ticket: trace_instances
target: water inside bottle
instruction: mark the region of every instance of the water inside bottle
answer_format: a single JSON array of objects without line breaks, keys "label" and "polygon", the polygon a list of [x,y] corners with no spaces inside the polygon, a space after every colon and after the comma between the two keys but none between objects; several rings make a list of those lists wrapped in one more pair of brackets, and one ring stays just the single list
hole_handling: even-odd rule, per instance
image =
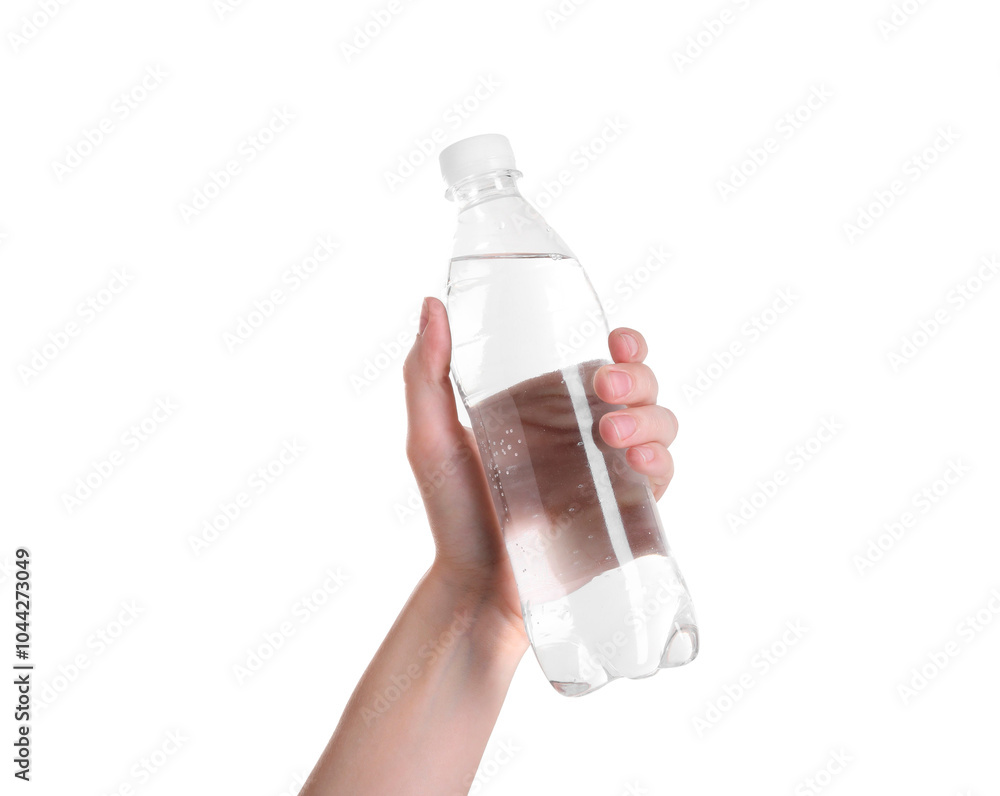
[{"label": "water inside bottle", "polygon": [[697,632],[687,589],[666,543],[647,478],[632,470],[623,451],[609,447],[601,438],[597,427],[602,415],[617,408],[598,399],[593,386],[594,374],[608,360],[592,360],[523,381],[468,406],[469,412],[518,586],[526,629],[542,669],[554,687],[565,695],[583,695],[619,677],[638,678],[691,661],[698,652]]}]

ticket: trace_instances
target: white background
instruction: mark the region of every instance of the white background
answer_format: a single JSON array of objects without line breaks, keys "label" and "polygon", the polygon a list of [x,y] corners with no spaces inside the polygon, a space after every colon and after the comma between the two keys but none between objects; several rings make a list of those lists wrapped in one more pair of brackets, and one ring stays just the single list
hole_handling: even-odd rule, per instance
[{"label": "white background", "polygon": [[[998,280],[978,281],[977,270],[1000,251],[998,5],[982,0],[910,2],[892,31],[890,2],[585,3],[557,21],[546,3],[408,2],[353,56],[343,47],[384,3],[245,2],[222,14],[210,0],[157,4],[104,0],[60,5],[14,0],[2,8],[0,196],[3,542],[4,660],[11,660],[14,548],[31,548],[35,698],[33,793],[62,794],[290,793],[311,768],[360,675],[433,553],[405,456],[401,369],[423,295],[442,295],[454,218],[435,164],[441,144],[485,131],[507,134],[525,174],[521,187],[580,257],[602,295],[617,302],[611,325],[633,325],[647,336],[663,402],[678,414],[677,472],[660,510],[696,603],[703,647],[694,664],[571,701],[552,691],[529,652],[518,670],[481,768],[480,793],[809,794],[811,776],[829,793],[995,794],[1000,616],[996,504]],[[241,491],[253,499],[198,556],[190,541]],[[247,481],[292,439],[305,449],[261,495]],[[341,245],[296,291],[282,276],[311,253],[322,235]],[[295,632],[248,680],[234,670],[285,621]],[[239,345],[225,339],[275,287],[286,300]],[[196,216],[181,212],[231,159],[241,172]],[[915,522],[862,572],[857,559],[907,511]],[[120,464],[79,505],[67,506],[68,495],[117,450]],[[176,406],[139,445],[122,436],[153,413],[159,399]],[[295,117],[250,159],[248,145],[277,110]],[[793,129],[781,123],[816,87],[831,97]],[[946,667],[908,697],[899,691],[923,667],[948,648]],[[119,100],[158,69],[166,75],[128,109]],[[11,758],[13,688],[4,689],[4,760]],[[844,228],[872,203],[879,218],[860,236]],[[719,186],[741,168],[755,173],[725,199]],[[730,519],[745,498],[759,509],[735,532]],[[85,134],[107,117],[114,127],[89,151]],[[777,143],[762,166],[742,165],[770,137]],[[808,628],[790,649],[779,646],[787,622]],[[672,253],[666,268],[646,269],[650,246]],[[173,731],[186,739],[175,754],[152,756]],[[782,289],[796,297],[787,312],[765,313]],[[852,759],[836,776],[822,774],[835,751]],[[400,159],[424,160],[390,190]],[[74,322],[79,333],[60,351],[50,340]],[[903,190],[883,213],[878,196],[898,180]],[[839,431],[822,444],[810,439],[830,418]],[[611,121],[624,128],[610,143],[592,144]],[[124,290],[103,293],[117,268],[128,274]],[[744,347],[729,367],[714,365],[735,342]],[[948,317],[931,336],[920,328],[940,310]],[[136,775],[145,758],[160,764],[148,781]],[[964,473],[944,484],[950,461]],[[124,604],[139,616],[119,626]],[[30,38],[24,18],[44,23]]]}]

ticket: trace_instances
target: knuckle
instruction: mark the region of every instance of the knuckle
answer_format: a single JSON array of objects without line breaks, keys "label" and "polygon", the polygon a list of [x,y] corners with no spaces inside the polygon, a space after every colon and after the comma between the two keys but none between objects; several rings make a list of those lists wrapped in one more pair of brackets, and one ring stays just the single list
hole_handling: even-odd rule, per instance
[{"label": "knuckle", "polygon": [[411,385],[414,383],[415,373],[415,364],[413,360],[413,353],[411,352],[404,360],[402,368],[402,375],[404,384]]},{"label": "knuckle", "polygon": [[647,366],[643,365],[646,384],[647,389],[650,395],[655,396],[658,392],[658,381],[652,370]]},{"label": "knuckle", "polygon": [[669,414],[669,410],[657,405],[652,405],[649,409],[647,416],[648,428],[650,433],[658,440],[666,438],[670,436],[672,423]]}]

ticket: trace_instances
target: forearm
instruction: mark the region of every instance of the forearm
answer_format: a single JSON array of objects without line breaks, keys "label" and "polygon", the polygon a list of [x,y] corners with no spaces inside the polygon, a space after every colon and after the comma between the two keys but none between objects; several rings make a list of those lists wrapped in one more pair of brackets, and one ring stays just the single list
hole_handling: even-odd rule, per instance
[{"label": "forearm", "polygon": [[447,584],[432,567],[416,587],[356,688],[331,739],[303,789],[302,796],[322,796],[351,793],[360,796],[424,794],[467,794],[517,665],[527,646],[522,633],[515,631],[509,620],[490,601],[487,593],[459,590]]}]

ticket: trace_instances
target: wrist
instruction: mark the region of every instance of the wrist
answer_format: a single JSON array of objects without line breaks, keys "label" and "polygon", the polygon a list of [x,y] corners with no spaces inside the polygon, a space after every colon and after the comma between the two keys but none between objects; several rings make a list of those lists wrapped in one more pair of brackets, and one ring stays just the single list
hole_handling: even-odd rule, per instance
[{"label": "wrist", "polygon": [[485,653],[517,662],[529,646],[516,594],[511,583],[505,587],[502,579],[490,574],[461,572],[436,559],[425,575],[425,582],[443,597],[452,608],[454,615],[461,618],[473,647]]}]

